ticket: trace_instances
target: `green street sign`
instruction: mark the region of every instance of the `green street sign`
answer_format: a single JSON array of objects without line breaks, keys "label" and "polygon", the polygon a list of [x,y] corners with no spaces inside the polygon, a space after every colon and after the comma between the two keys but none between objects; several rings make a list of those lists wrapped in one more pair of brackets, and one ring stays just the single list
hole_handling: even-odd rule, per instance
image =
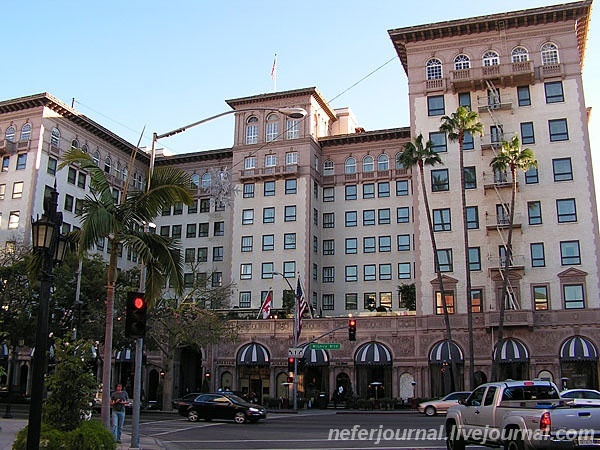
[{"label": "green street sign", "polygon": [[340,343],[312,343],[308,346],[313,350],[338,350],[342,347]]}]

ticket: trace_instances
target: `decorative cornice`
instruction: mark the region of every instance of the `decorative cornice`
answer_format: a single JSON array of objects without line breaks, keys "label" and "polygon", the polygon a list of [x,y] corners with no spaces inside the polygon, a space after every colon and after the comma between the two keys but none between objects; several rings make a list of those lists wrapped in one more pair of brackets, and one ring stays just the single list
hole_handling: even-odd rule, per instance
[{"label": "decorative cornice", "polygon": [[410,127],[404,127],[402,128],[398,128],[372,131],[355,133],[336,136],[322,137],[318,139],[319,144],[323,147],[339,145],[354,144],[359,143],[379,141],[405,139],[410,139]]}]

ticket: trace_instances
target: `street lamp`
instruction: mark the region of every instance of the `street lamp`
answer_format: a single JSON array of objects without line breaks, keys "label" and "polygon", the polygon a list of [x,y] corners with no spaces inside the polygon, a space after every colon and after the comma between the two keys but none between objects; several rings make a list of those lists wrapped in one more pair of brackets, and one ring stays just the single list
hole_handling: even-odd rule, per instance
[{"label": "street lamp", "polygon": [[[299,309],[297,303],[298,300],[295,294],[294,289],[290,283],[285,275],[279,272],[273,271],[271,275],[280,275],[286,282],[290,289],[295,300],[294,305],[295,305],[294,312],[294,319],[293,342],[293,346],[295,350],[298,346],[298,319],[299,321],[298,313]],[[297,401],[298,379],[298,358],[294,355],[294,366],[293,389],[293,410],[296,411],[297,409]]]},{"label": "street lamp", "polygon": [[39,306],[35,346],[39,350],[34,353],[33,358],[31,396],[28,425],[27,450],[38,450],[41,430],[42,409],[44,390],[44,377],[47,366],[49,306],[50,293],[53,279],[53,262],[61,262],[64,258],[67,247],[65,238],[59,235],[62,224],[62,213],[57,212],[58,202],[58,193],[55,186],[50,193],[50,196],[44,199],[44,212],[42,217],[32,222],[32,240],[33,250],[41,259]]}]

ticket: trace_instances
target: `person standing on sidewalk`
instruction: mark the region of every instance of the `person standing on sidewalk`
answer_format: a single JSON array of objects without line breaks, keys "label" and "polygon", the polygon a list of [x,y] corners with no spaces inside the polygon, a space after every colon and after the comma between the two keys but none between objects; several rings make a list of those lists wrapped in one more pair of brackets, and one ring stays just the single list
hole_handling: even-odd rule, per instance
[{"label": "person standing on sidewalk", "polygon": [[112,407],[112,431],[114,438],[117,443],[121,443],[121,436],[125,419],[126,405],[129,401],[129,398],[127,392],[122,390],[122,384],[117,384],[115,392],[111,396],[110,406]]}]

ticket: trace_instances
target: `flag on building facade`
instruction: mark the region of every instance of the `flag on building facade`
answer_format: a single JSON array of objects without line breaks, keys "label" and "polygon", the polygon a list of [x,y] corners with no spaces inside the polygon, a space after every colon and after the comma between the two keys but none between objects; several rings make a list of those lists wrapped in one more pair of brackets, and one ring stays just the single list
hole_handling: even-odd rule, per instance
[{"label": "flag on building facade", "polygon": [[262,305],[257,318],[261,318],[261,314],[263,319],[269,318],[271,312],[272,306],[272,298],[273,300],[272,292],[273,291],[269,290]]},{"label": "flag on building facade", "polygon": [[298,276],[297,286],[296,293],[297,317],[297,341],[299,340],[302,328],[302,317],[308,308],[308,304],[304,295],[300,282],[300,276]]}]

